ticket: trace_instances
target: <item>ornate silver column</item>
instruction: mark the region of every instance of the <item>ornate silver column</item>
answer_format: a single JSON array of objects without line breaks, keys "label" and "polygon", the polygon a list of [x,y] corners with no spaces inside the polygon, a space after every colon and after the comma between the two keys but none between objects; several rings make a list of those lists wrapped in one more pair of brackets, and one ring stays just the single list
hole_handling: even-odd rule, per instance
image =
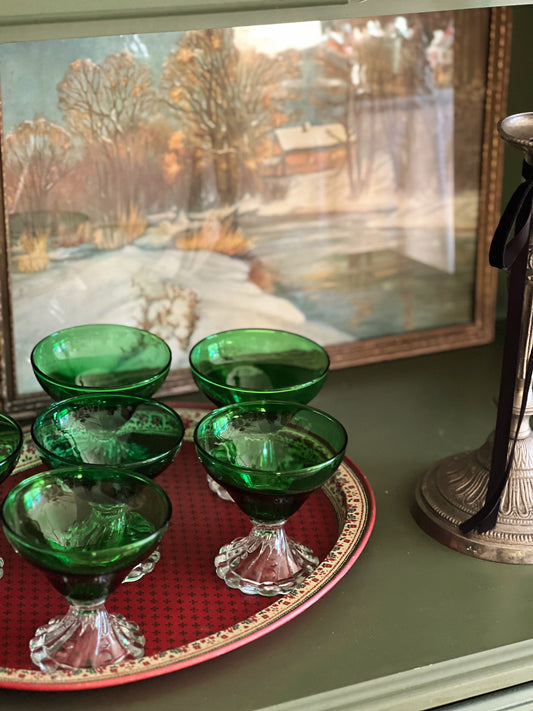
[{"label": "ornate silver column", "polygon": [[[418,483],[415,492],[414,516],[420,527],[441,543],[462,553],[476,557],[501,562],[526,564],[533,563],[533,433],[530,426],[530,418],[533,413],[533,398],[530,385],[525,393],[528,366],[532,349],[533,325],[533,247],[529,236],[521,316],[518,364],[512,402],[511,433],[517,433],[514,449],[511,440],[507,441],[508,452],[512,452],[508,477],[500,499],[495,524],[490,530],[463,532],[460,527],[483,508],[487,494],[493,452],[494,432],[490,435],[484,444],[478,449],[453,455],[437,463],[426,472]],[[507,143],[524,151],[524,166],[533,168],[533,112],[509,116],[498,124],[499,134]],[[502,405],[502,395],[500,391],[499,409]]]}]

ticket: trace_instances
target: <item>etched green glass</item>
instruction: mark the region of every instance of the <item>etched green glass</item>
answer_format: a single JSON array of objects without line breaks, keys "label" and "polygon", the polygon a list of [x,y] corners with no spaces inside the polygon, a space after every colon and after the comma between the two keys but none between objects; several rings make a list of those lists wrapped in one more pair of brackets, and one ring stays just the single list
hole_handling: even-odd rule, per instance
[{"label": "etched green glass", "polygon": [[4,481],[14,469],[20,456],[23,440],[22,430],[16,421],[6,414],[0,412],[0,482]]},{"label": "etched green glass", "polygon": [[326,378],[329,366],[329,355],[319,344],[305,337],[286,331],[272,329],[246,328],[215,333],[195,344],[189,355],[191,373],[199,389],[217,406],[239,402],[271,399],[307,403],[319,392]]},{"label": "etched green glass", "polygon": [[57,617],[38,629],[30,644],[32,661],[42,670],[93,668],[142,656],[144,652],[144,638],[136,625],[106,611],[104,602],[128,574],[132,567],[148,556],[156,548],[167,528],[171,513],[171,503],[163,489],[152,480],[125,470],[100,467],[70,467],[43,472],[23,480],[7,494],[1,509],[3,527],[6,537],[16,551],[34,566],[44,571],[51,583],[69,602],[70,608],[65,616]]},{"label": "etched green glass", "polygon": [[119,393],[142,397],[149,397],[156,392],[168,375],[171,361],[171,352],[166,342],[154,334],[138,328],[114,324],[90,324],[68,328],[52,333],[37,343],[31,354],[31,362],[34,373],[41,387],[55,400],[59,400],[90,393]]},{"label": "etched green glass", "polygon": [[272,402],[239,403],[214,410],[201,420],[195,429],[194,440],[198,455],[212,478],[228,491],[235,502],[252,520],[252,530],[248,537],[237,539],[221,549],[214,562],[217,573],[230,586],[251,594],[274,595],[288,592],[316,567],[318,560],[308,548],[288,538],[284,530],[284,522],[298,510],[310,494],[335,473],[343,458],[347,442],[347,434],[341,423],[327,413],[299,403]]},{"label": "etched green glass", "polygon": [[181,448],[185,428],[177,412],[158,400],[111,394],[95,395],[77,397],[53,403],[37,415],[32,425],[31,434],[37,450],[42,459],[52,467],[80,464],[119,466],[153,478],[171,464]]},{"label": "etched green glass", "polygon": [[[0,412],[0,482],[4,481],[11,473],[17,464],[21,452],[23,441],[23,433],[18,423],[6,414]],[[4,560],[0,556],[0,578],[3,578],[4,566]]]}]

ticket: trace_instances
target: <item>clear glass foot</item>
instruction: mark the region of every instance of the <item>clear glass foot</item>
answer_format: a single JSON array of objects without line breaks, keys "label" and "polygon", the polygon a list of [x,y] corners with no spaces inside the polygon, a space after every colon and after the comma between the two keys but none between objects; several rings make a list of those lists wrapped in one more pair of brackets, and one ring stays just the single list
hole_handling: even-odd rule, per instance
[{"label": "clear glass foot", "polygon": [[319,561],[310,549],[290,539],[284,529],[284,522],[268,524],[252,521],[252,530],[248,536],[237,539],[222,547],[215,559],[215,568],[218,576],[222,578],[229,587],[240,589],[243,593],[268,596],[272,596],[286,593],[302,582],[316,567]]},{"label": "clear glass foot", "polygon": [[128,621],[121,615],[109,613],[102,603],[91,606],[83,606],[71,605],[66,615],[54,618],[45,625],[37,629],[34,637],[29,643],[32,662],[40,669],[49,672],[62,669],[95,668],[128,660],[137,659],[143,656],[145,639],[136,624]]},{"label": "clear glass foot", "polygon": [[123,583],[135,582],[142,578],[145,575],[152,572],[160,559],[162,554],[156,549],[148,558],[135,566],[132,569],[128,575],[123,581]]},{"label": "clear glass foot", "polygon": [[233,499],[229,493],[208,474],[207,479],[208,485],[211,491],[215,493],[223,500],[233,502]]}]

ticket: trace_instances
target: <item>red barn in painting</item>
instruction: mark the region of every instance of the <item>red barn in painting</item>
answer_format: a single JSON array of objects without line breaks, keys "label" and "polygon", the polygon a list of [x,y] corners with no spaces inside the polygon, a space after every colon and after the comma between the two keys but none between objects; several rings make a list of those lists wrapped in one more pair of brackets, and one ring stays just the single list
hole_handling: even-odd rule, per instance
[{"label": "red barn in painting", "polygon": [[273,154],[264,164],[264,174],[271,176],[286,176],[290,175],[317,172],[328,169],[344,167],[346,159],[346,131],[343,125],[338,123],[315,125],[304,123],[303,125],[278,128],[274,132],[274,147]]}]

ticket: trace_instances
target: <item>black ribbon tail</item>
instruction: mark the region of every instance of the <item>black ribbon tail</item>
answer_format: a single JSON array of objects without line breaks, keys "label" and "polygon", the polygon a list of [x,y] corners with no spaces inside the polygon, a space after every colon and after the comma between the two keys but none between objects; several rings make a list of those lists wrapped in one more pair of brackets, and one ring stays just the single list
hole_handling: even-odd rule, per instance
[{"label": "black ribbon tail", "polygon": [[[509,271],[510,277],[504,350],[493,449],[485,502],[479,511],[460,525],[460,530],[465,534],[475,530],[482,533],[492,529],[496,524],[502,497],[512,466],[518,433],[525,413],[533,370],[533,354],[529,354],[525,367],[522,399],[514,432],[512,430],[515,396],[521,351],[526,335],[522,333],[522,320],[528,264],[529,245],[532,221],[533,195],[533,167],[523,161],[523,175],[525,180],[515,191],[502,215],[490,246],[489,259],[491,265]],[[514,225],[514,237],[508,239]]]}]

